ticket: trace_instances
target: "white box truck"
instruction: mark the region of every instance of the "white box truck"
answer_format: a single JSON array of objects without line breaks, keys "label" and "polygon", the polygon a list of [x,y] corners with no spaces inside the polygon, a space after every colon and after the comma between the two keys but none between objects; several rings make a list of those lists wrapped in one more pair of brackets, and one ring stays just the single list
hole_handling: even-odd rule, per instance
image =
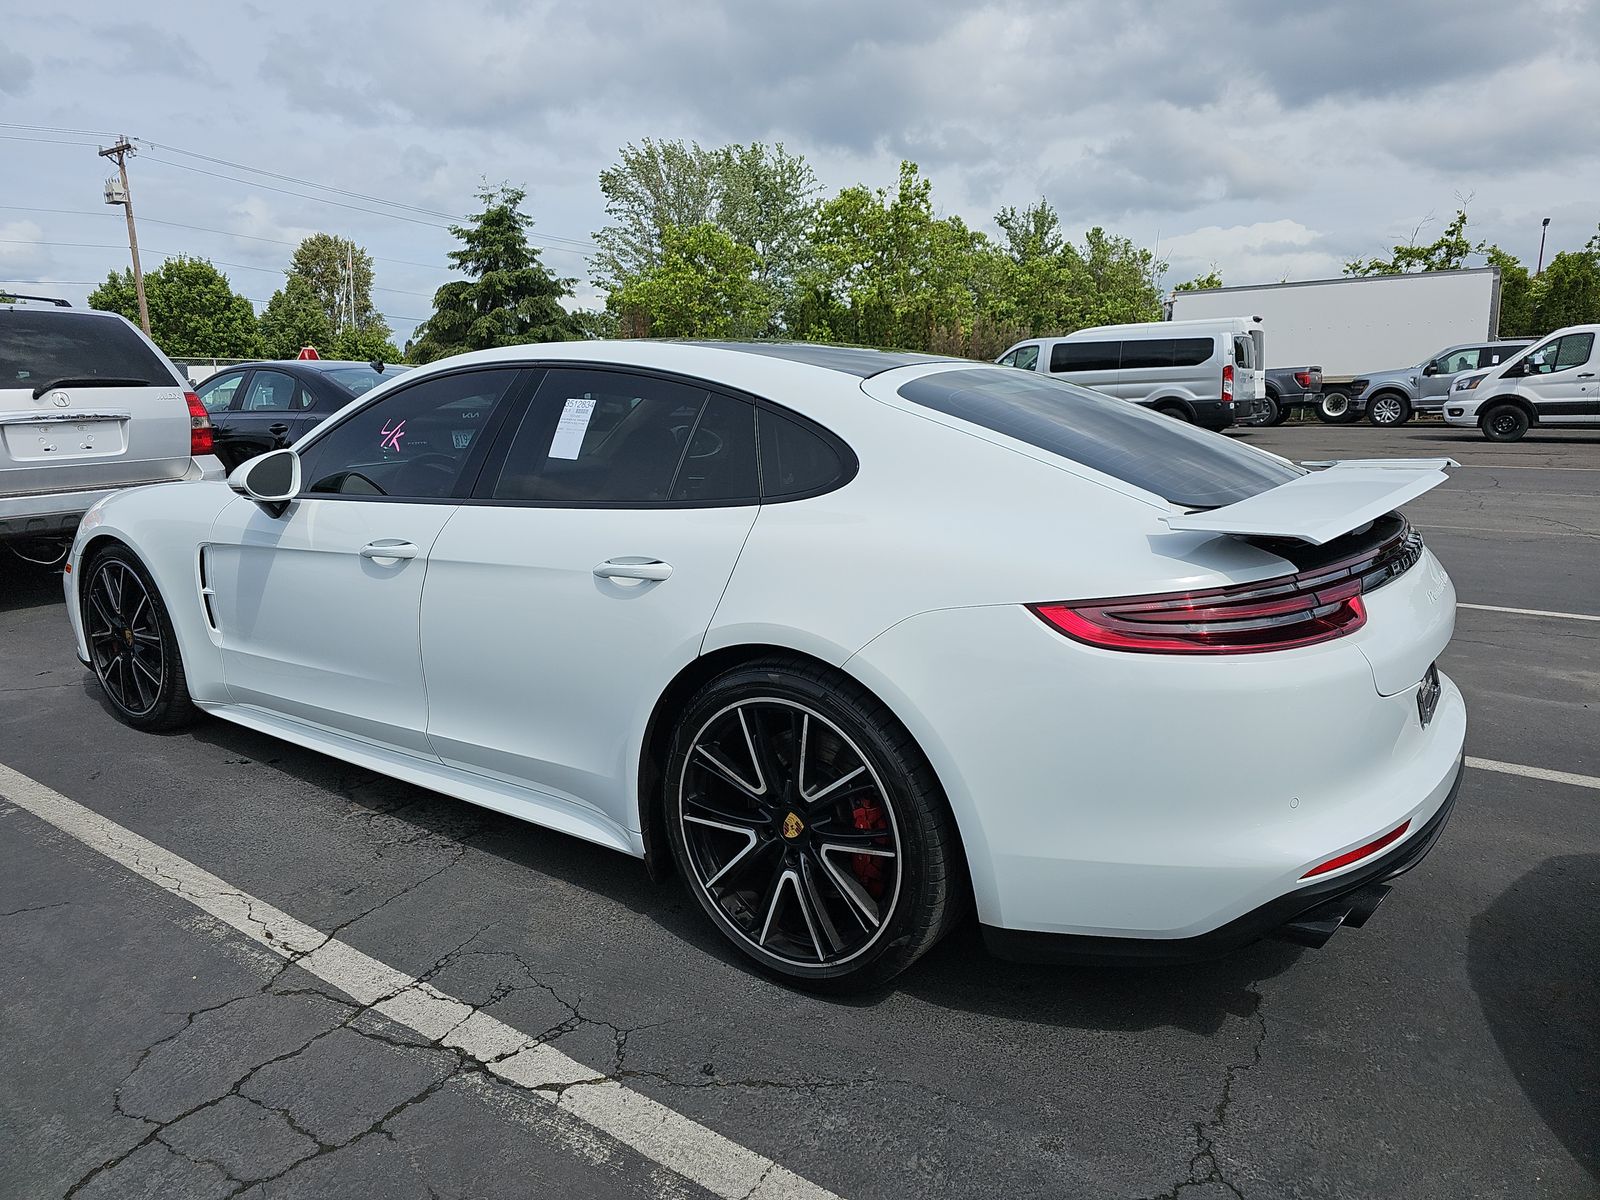
[{"label": "white box truck", "polygon": [[1358,277],[1177,292],[1171,296],[1170,315],[1173,320],[1246,315],[1260,317],[1270,340],[1267,368],[1304,364],[1322,367],[1322,397],[1306,397],[1319,404],[1319,415],[1329,421],[1353,420],[1361,414],[1348,385],[1373,373],[1424,363],[1446,346],[1497,339],[1500,301],[1500,271],[1492,267],[1395,275]]}]

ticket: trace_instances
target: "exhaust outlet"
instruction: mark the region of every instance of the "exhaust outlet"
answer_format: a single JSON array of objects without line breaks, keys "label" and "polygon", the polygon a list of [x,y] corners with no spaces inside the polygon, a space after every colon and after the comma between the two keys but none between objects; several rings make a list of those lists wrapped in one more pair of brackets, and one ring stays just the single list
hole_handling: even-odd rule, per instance
[{"label": "exhaust outlet", "polygon": [[1276,936],[1283,940],[1318,949],[1326,944],[1342,925],[1361,929],[1391,890],[1391,884],[1375,883],[1331,899],[1301,914],[1276,931]]}]

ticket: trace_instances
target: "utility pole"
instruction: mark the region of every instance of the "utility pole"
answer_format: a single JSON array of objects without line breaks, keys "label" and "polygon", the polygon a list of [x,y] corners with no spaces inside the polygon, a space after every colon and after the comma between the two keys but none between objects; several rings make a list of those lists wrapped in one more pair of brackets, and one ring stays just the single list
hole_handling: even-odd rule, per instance
[{"label": "utility pole", "polygon": [[1542,219],[1541,228],[1541,237],[1539,253],[1535,276],[1542,274],[1542,263],[1545,247],[1545,239],[1549,224],[1551,223],[1551,218],[1547,217]]},{"label": "utility pole", "polygon": [[139,255],[134,214],[125,160],[135,149],[124,134],[115,146],[98,150],[99,156],[114,160],[118,167],[120,180],[107,179],[105,189],[105,201],[109,204],[121,204],[125,209],[133,272],[141,326],[146,335],[150,336],[151,328],[143,274]]}]

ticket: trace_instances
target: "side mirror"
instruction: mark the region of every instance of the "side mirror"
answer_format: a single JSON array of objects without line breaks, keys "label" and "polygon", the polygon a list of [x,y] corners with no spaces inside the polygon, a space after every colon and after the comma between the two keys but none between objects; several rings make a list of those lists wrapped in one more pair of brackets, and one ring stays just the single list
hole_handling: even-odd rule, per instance
[{"label": "side mirror", "polygon": [[1425,376],[1433,376],[1439,373],[1439,366],[1437,361],[1430,361],[1423,369],[1422,374]]},{"label": "side mirror", "polygon": [[235,469],[228,477],[228,485],[235,492],[252,500],[271,516],[278,517],[284,512],[289,502],[298,495],[301,487],[301,465],[296,451],[287,448],[273,451],[247,461]]}]

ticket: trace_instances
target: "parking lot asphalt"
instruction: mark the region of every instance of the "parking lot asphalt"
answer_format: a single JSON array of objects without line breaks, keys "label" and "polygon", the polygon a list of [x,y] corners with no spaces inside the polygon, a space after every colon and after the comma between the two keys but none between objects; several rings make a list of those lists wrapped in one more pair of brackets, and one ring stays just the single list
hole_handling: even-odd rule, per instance
[{"label": "parking lot asphalt", "polygon": [[[0,765],[154,846],[109,857],[37,816],[13,774],[0,791],[0,1197],[451,1197],[764,1195],[1086,1197],[1576,1197],[1600,1195],[1600,679],[1600,614],[1600,433],[1537,434],[1506,447],[1430,423],[1388,430],[1295,423],[1236,436],[1292,458],[1454,455],[1464,467],[1407,510],[1456,581],[1464,607],[1443,665],[1468,696],[1471,768],[1446,836],[1367,925],[1314,952],[1271,941],[1198,966],[1025,967],[989,959],[969,925],[883,992],[847,1001],[806,996],[755,977],[725,950],[677,883],[651,884],[640,864],[218,721],[161,738],[116,723],[71,648],[54,573],[0,562]],[[352,995],[200,908],[159,866],[176,855],[234,889],[577,1060],[593,1077],[571,1088],[522,1086],[451,1043]],[[660,1164],[673,1113],[710,1148],[727,1144],[766,1164],[744,1184],[735,1166],[675,1169]],[[649,1120],[607,1123],[577,1099],[580,1085],[640,1099]],[[1340,713],[1306,711],[1282,714],[1340,737]],[[1274,729],[1238,730],[1240,754]]]}]

